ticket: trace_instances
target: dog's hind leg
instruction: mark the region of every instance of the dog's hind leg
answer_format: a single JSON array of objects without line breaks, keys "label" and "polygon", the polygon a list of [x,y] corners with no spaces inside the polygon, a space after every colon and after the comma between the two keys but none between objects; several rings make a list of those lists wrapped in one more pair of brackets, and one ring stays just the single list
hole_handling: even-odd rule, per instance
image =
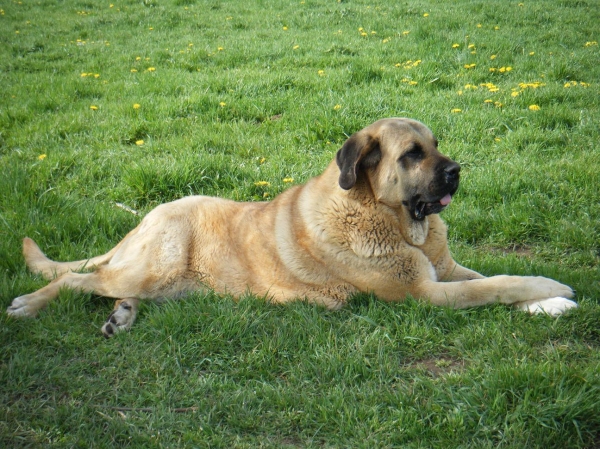
[{"label": "dog's hind leg", "polygon": [[126,240],[137,232],[138,228],[135,228],[118,244],[106,254],[83,260],[68,262],[57,262],[47,258],[36,243],[31,239],[27,237],[23,239],[23,254],[27,265],[30,271],[37,274],[41,274],[45,279],[50,280],[70,271],[91,270],[108,263]]},{"label": "dog's hind leg", "polygon": [[47,306],[49,302],[57,297],[61,288],[67,288],[95,294],[101,296],[116,298],[127,298],[140,296],[140,289],[136,282],[128,279],[126,270],[117,273],[113,270],[105,270],[102,268],[90,273],[81,273],[67,272],[52,281],[44,287],[32,293],[15,298],[6,313],[16,317],[34,317],[39,310]]},{"label": "dog's hind leg", "polygon": [[101,329],[103,334],[107,338],[112,337],[115,333],[130,329],[136,318],[139,304],[139,299],[135,298],[118,299],[115,303],[114,309],[108,317],[107,320]]},{"label": "dog's hind leg", "polygon": [[77,273],[69,272],[63,274],[44,287],[32,293],[15,298],[7,310],[7,314],[16,317],[32,317],[36,315],[38,311],[46,307],[48,303],[57,297],[61,288],[66,287],[88,292],[96,293],[93,278],[97,277],[96,272],[83,274]]}]

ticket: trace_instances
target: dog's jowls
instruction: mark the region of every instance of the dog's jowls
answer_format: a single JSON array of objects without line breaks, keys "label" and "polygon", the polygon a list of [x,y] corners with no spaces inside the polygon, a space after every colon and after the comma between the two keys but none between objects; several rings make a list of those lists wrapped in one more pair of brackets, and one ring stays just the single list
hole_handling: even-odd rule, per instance
[{"label": "dog's jowls", "polygon": [[336,310],[355,292],[372,292],[385,301],[401,301],[408,295],[442,306],[468,307],[494,303],[513,304],[520,309],[557,315],[577,304],[567,299],[573,296],[572,288],[543,277],[499,276],[485,277],[456,263],[449,253],[445,225],[437,214],[449,205],[458,187],[460,166],[438,151],[436,139],[427,127],[413,119],[392,118],[378,121],[351,136],[322,174],[299,186],[292,187],[269,202],[240,203],[212,197],[191,196],[157,207],[109,253],[86,260],[60,263],[49,260],[31,239],[24,239],[24,255],[29,269],[53,281],[37,291],[14,299],[7,311],[12,316],[33,316],[65,287],[117,299],[114,309],[102,329],[105,337],[129,328],[135,321],[139,300],[181,297],[192,291],[207,289],[239,296],[249,291],[279,303],[303,298]]}]

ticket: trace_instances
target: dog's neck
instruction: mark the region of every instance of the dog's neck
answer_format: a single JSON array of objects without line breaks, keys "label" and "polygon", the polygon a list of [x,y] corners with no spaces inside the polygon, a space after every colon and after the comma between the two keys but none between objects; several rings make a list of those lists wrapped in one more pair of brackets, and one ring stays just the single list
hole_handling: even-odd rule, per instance
[{"label": "dog's neck", "polygon": [[420,246],[425,243],[429,230],[429,220],[427,216],[422,220],[415,220],[412,216],[407,208],[403,206],[398,207],[394,207],[378,202],[374,195],[372,188],[366,177],[359,176],[356,184],[348,193],[349,197],[367,207],[373,207],[377,204],[390,209],[394,215],[396,215],[400,221],[400,231],[408,244],[415,246]]},{"label": "dog's neck", "polygon": [[[420,246],[425,243],[429,230],[429,221],[427,216],[422,220],[415,220],[410,213],[407,207],[403,206],[398,207],[394,207],[386,205],[394,210],[395,214],[399,217],[401,223],[400,230],[406,242],[414,246]],[[378,203],[371,185],[367,176],[359,176],[357,183],[354,189],[356,196],[363,198],[363,203],[370,204]]]},{"label": "dog's neck", "polygon": [[427,216],[422,220],[418,221],[414,219],[406,207],[402,207],[397,209],[399,218],[401,222],[400,230],[407,243],[416,246],[420,246],[425,243],[429,230],[429,221]]}]

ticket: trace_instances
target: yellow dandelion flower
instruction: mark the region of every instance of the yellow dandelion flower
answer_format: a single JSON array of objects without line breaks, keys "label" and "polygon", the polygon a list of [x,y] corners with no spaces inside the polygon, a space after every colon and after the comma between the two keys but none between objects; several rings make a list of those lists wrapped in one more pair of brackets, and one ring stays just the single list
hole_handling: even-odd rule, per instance
[{"label": "yellow dandelion flower", "polygon": [[142,105],[135,103],[137,104],[133,104],[133,108],[135,109],[139,109],[141,106]]},{"label": "yellow dandelion flower", "polygon": [[500,102],[496,101],[497,102],[494,102],[495,107],[500,108],[504,105]]},{"label": "yellow dandelion flower", "polygon": [[535,51],[534,53],[533,51],[529,53],[529,56],[531,56],[535,55]]},{"label": "yellow dandelion flower", "polygon": [[254,185],[258,187],[263,187],[270,186],[270,183],[266,181],[259,181],[254,183]]},{"label": "yellow dandelion flower", "polygon": [[412,86],[414,86],[418,84],[418,82],[414,81],[409,81],[409,82],[408,84]]},{"label": "yellow dandelion flower", "polygon": [[475,67],[477,65],[473,63],[474,64],[465,64],[464,67],[466,69],[471,69]]},{"label": "yellow dandelion flower", "polygon": [[456,108],[455,108],[451,110],[451,113],[458,113],[462,112],[462,109]]},{"label": "yellow dandelion flower", "polygon": [[46,154],[42,154],[38,156],[38,160],[42,161],[43,160],[48,156]]},{"label": "yellow dandelion flower", "polygon": [[96,77],[96,79],[100,77],[100,74],[94,74],[95,75],[93,75],[95,79]]},{"label": "yellow dandelion flower", "polygon": [[517,91],[513,91],[511,94],[512,97],[516,97],[521,93]]},{"label": "yellow dandelion flower", "polygon": [[98,110],[98,106],[94,105],[92,105],[91,104],[90,109],[96,111],[94,110]]},{"label": "yellow dandelion flower", "polygon": [[496,142],[501,142],[502,139],[497,137],[493,140]]},{"label": "yellow dandelion flower", "polygon": [[469,49],[473,49],[475,48],[475,44],[469,44],[467,48]]},{"label": "yellow dandelion flower", "polygon": [[407,30],[406,30],[402,32],[402,35],[406,36],[411,32]]},{"label": "yellow dandelion flower", "polygon": [[458,48],[461,46],[457,43],[454,43],[452,46],[453,49]]},{"label": "yellow dandelion flower", "polygon": [[498,30],[501,28],[499,26],[495,26],[494,29],[494,30]]},{"label": "yellow dandelion flower", "polygon": [[224,51],[224,47],[217,47],[217,51]]},{"label": "yellow dandelion flower", "polygon": [[493,100],[489,99],[485,99],[487,100],[484,100],[484,103],[488,104],[493,103]]},{"label": "yellow dandelion flower", "polygon": [[263,165],[261,164],[264,164],[266,162],[266,158],[262,157],[261,159],[260,157],[259,164]]},{"label": "yellow dandelion flower", "polygon": [[389,42],[391,40],[388,38],[386,38],[382,40],[382,44],[383,42],[384,44]]},{"label": "yellow dandelion flower", "polygon": [[137,73],[138,71],[138,70],[134,68],[129,71],[132,73]]},{"label": "yellow dandelion flower", "polygon": [[519,87],[523,90],[530,88],[536,89],[540,87],[545,86],[546,84],[541,82],[535,81],[537,82],[529,83],[519,83]]},{"label": "yellow dandelion flower", "polygon": [[219,105],[221,107],[225,107],[226,105],[226,103],[224,102],[220,102]]},{"label": "yellow dandelion flower", "polygon": [[424,12],[423,17],[429,17],[429,13],[425,13]]},{"label": "yellow dandelion flower", "polygon": [[325,75],[325,71],[324,70],[320,70],[317,72],[319,76],[323,76]]},{"label": "yellow dandelion flower", "polygon": [[476,27],[478,28],[482,28],[482,24],[477,24]]},{"label": "yellow dandelion flower", "polygon": [[586,42],[584,46],[587,47],[595,46],[598,45],[597,41],[589,41],[587,42]]},{"label": "yellow dandelion flower", "polygon": [[457,93],[457,95],[461,96],[462,94],[463,96],[463,91],[462,90],[458,90]]},{"label": "yellow dandelion flower", "polygon": [[283,26],[282,30],[283,29],[285,31],[289,30],[288,29],[288,27],[287,26]]},{"label": "yellow dandelion flower", "polygon": [[301,47],[299,45],[295,45],[294,47],[293,45],[293,50],[296,50]]},{"label": "yellow dandelion flower", "polygon": [[149,72],[154,72],[156,69],[154,67],[150,67],[146,70]]},{"label": "yellow dandelion flower", "polygon": [[333,109],[337,111],[341,109],[341,105],[340,104],[336,104]]},{"label": "yellow dandelion flower", "polygon": [[286,177],[288,178],[284,178],[283,181],[285,183],[292,183],[294,182],[294,178],[290,177]]},{"label": "yellow dandelion flower", "polygon": [[139,56],[138,55],[135,59],[136,61],[140,61],[142,58]]},{"label": "yellow dandelion flower", "polygon": [[142,139],[138,140],[134,143],[138,146],[140,146],[144,145],[144,140],[140,140]]},{"label": "yellow dandelion flower", "polygon": [[490,59],[493,60],[497,58],[497,55],[494,54],[490,56]]},{"label": "yellow dandelion flower", "polygon": [[539,111],[541,109],[540,106],[533,104],[529,106],[528,109],[532,111]]}]

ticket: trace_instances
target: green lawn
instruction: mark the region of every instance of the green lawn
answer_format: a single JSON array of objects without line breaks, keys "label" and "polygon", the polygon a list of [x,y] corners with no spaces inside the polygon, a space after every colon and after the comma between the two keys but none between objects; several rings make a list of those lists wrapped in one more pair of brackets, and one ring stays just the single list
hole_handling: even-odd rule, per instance
[{"label": "green lawn", "polygon": [[321,172],[348,136],[381,117],[406,116],[425,122],[440,139],[440,150],[463,165],[461,188],[444,216],[453,253],[458,262],[486,274],[533,274],[551,277],[576,288],[579,308],[557,319],[528,315],[500,306],[463,310],[437,308],[411,300],[389,305],[368,295],[358,296],[343,311],[331,312],[300,302],[282,308],[251,296],[238,302],[211,294],[190,296],[185,301],[143,305],[133,331],[104,341],[99,330],[113,305],[111,300],[67,291],[35,320],[13,320],[0,312],[0,447],[254,447],[591,448],[600,446],[600,107],[600,3],[595,0],[385,2],[320,0],[290,1],[149,0],[104,2],[88,0],[0,0],[0,298],[5,309],[15,297],[46,285],[44,280],[28,273],[21,255],[21,238],[31,236],[53,260],[80,259],[108,251],[155,205],[191,194],[215,195],[248,202],[268,198]]}]

